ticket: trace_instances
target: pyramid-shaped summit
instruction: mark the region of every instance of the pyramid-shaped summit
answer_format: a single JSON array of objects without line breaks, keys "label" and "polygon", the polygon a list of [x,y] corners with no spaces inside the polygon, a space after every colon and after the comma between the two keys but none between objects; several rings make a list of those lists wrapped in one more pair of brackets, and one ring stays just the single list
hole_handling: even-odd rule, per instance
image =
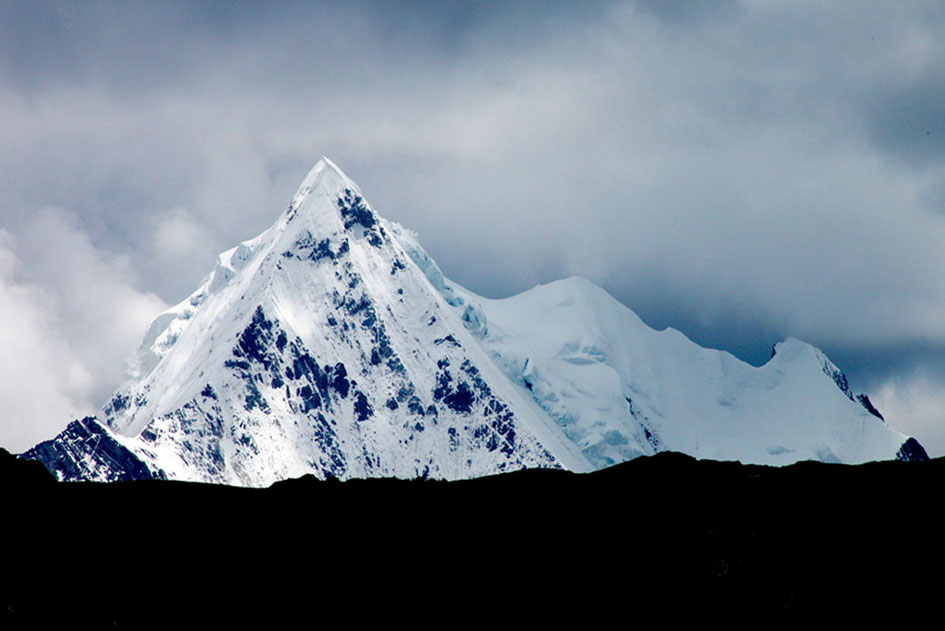
[{"label": "pyramid-shaped summit", "polygon": [[704,457],[782,464],[808,458],[848,462],[925,456],[919,444],[887,428],[864,396],[857,401],[837,368],[817,350],[793,339],[766,365],[756,369],[723,352],[701,349],[676,331],[655,332],[597,287],[579,278],[560,281],[502,301],[485,300],[447,280],[409,231],[378,216],[353,182],[325,157],[310,171],[287,208],[266,232],[219,255],[217,264],[194,294],[150,323],[127,380],[105,406],[101,418],[73,422],[63,433],[23,454],[43,461],[61,480],[114,480],[156,477],[256,486],[309,473],[322,478],[385,477],[465,478],[530,467],[556,467],[583,472],[658,451],[676,450]]},{"label": "pyramid-shaped summit", "polygon": [[[498,370],[446,300],[396,238],[399,228],[377,216],[356,185],[327,159],[322,159],[306,178],[284,213],[263,234],[221,254],[213,271],[191,296],[153,321],[135,358],[133,375],[104,406],[102,423],[88,419],[34,452],[64,478],[109,480],[141,476],[142,462],[152,476],[256,486],[305,474],[342,478],[377,476],[463,478],[528,467],[590,468],[578,449]],[[93,450],[100,436],[129,452],[99,463]]]}]

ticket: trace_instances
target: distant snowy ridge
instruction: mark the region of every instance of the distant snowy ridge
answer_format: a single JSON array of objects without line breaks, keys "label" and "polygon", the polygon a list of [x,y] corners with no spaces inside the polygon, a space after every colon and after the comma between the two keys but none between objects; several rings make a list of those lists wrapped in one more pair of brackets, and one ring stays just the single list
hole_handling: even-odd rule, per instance
[{"label": "distant snowy ridge", "polygon": [[103,409],[103,422],[88,418],[23,454],[43,461],[60,479],[116,480],[155,477],[257,486],[308,473],[321,477],[410,477],[465,478],[529,467],[555,467],[584,472],[659,451],[679,451],[699,457],[781,465],[808,459],[854,463],[891,458],[918,459],[926,455],[918,443],[890,429],[866,397],[853,396],[842,373],[818,350],[794,339],[783,342],[769,363],[755,368],[724,352],[700,348],[676,330],[653,331],[631,311],[587,280],[570,277],[501,301],[482,298],[448,280],[410,231],[375,214],[355,183],[325,158],[308,174],[289,205],[266,232],[219,255],[216,266],[191,296],[155,319],[147,329],[128,378]]},{"label": "distant snowy ridge", "polygon": [[890,429],[866,395],[853,395],[844,374],[817,348],[793,338],[777,344],[768,364],[755,368],[724,351],[702,348],[673,328],[655,332],[632,311],[585,278],[573,277],[543,285],[507,299],[488,300],[446,279],[410,232],[398,231],[409,252],[510,379],[529,393],[597,468],[662,451],[676,451],[703,458],[760,464],[783,465],[803,460],[855,463],[896,458],[909,459],[925,455],[916,441]]}]

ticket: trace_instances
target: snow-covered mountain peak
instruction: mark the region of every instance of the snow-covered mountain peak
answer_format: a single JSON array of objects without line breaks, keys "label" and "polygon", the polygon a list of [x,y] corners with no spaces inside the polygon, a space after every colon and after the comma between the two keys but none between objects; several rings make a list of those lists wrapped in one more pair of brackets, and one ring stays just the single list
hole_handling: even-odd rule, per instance
[{"label": "snow-covered mountain peak", "polygon": [[772,357],[780,356],[784,359],[790,358],[793,359],[804,353],[813,353],[818,351],[811,345],[794,337],[789,337],[784,340],[775,344],[773,350]]},{"label": "snow-covered mountain peak", "polygon": [[145,377],[152,371],[189,326],[194,314],[208,298],[226,291],[242,291],[239,287],[247,283],[252,274],[240,274],[247,267],[260,277],[272,274],[273,261],[294,256],[316,261],[322,258],[336,258],[347,254],[353,246],[357,248],[362,241],[378,249],[387,239],[379,219],[361,195],[360,188],[327,158],[323,156],[309,172],[293,197],[288,209],[263,233],[221,253],[214,268],[193,294],[152,321],[130,366],[129,376],[133,379]]},{"label": "snow-covered mountain peak", "polygon": [[[529,398],[511,385],[474,339],[467,316],[430,280],[435,263],[423,270],[405,232],[377,216],[356,185],[326,158],[309,173],[287,210],[265,232],[221,254],[213,271],[193,295],[154,320],[138,353],[135,372],[104,407],[105,424],[114,435],[169,477],[256,485],[308,472],[323,476],[356,477],[379,475],[467,477],[527,466],[554,466],[587,471],[591,465]],[[408,244],[407,249],[394,234],[396,229]]]},{"label": "snow-covered mountain peak", "polygon": [[[589,281],[576,277],[548,283],[503,300],[479,299],[489,330],[482,342],[506,374],[534,397],[541,407],[562,426],[567,436],[581,447],[586,458],[599,467],[667,449],[702,457],[769,464],[785,464],[807,459],[853,463],[895,457],[906,443],[906,437],[890,429],[865,395],[854,395],[841,371],[818,349],[792,337],[777,345],[775,354],[765,366],[751,366],[727,352],[699,347],[679,331],[669,328],[657,331],[647,326],[636,314]],[[454,291],[468,297],[470,292],[454,287]]]},{"label": "snow-covered mountain peak", "polygon": [[192,295],[154,320],[143,337],[130,377],[103,408],[103,424],[88,418],[30,452],[66,479],[119,479],[146,475],[257,486],[310,472],[320,477],[423,476],[462,478],[528,467],[561,467],[581,472],[668,449],[701,457],[778,464],[813,459],[849,462],[924,455],[919,445],[887,427],[865,396],[854,396],[842,372],[814,347],[791,338],[778,345],[771,361],[760,367],[750,366],[726,352],[701,348],[676,329],[654,330],[600,287],[579,276],[550,283],[503,300],[486,300],[448,280],[411,231],[377,216],[355,183],[325,157],[307,175],[289,205],[265,232],[220,254],[214,268]]},{"label": "snow-covered mountain peak", "polygon": [[[383,230],[379,225],[380,220],[363,196],[357,184],[327,158],[323,156],[309,172],[293,197],[285,214],[260,238],[265,239],[267,233],[289,233],[292,240],[301,240],[305,248],[306,234],[325,238],[333,234],[340,234],[343,230],[352,232],[354,236],[366,238],[371,245],[377,247],[381,245]],[[293,241],[282,245],[293,245]]]},{"label": "snow-covered mountain peak", "polygon": [[346,188],[355,192],[360,195],[360,191],[356,184],[338,167],[329,159],[323,156],[306,175],[292,199],[287,210],[287,215],[293,215],[304,202],[310,197],[319,197],[336,198],[338,194]]}]

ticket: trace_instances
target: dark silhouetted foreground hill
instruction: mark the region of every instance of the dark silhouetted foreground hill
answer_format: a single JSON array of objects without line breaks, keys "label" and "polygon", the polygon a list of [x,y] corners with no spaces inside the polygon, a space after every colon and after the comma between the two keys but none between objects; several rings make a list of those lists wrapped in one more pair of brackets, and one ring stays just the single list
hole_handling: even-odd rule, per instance
[{"label": "dark silhouetted foreground hill", "polygon": [[588,626],[607,621],[630,623],[639,619],[758,614],[802,621],[825,611],[842,616],[899,613],[904,617],[934,602],[945,588],[941,523],[934,514],[945,480],[945,461],[890,462],[853,466],[803,463],[781,469],[700,460],[667,452],[590,474],[534,470],[462,482],[377,480],[322,483],[307,477],[260,490],[175,482],[55,483],[39,463],[20,461],[0,449],[0,493],[3,497],[2,628],[60,626],[122,628],[174,624],[184,628],[223,621],[266,624],[303,619],[310,627],[375,622],[454,626],[480,621],[504,628],[514,623],[582,622]]}]

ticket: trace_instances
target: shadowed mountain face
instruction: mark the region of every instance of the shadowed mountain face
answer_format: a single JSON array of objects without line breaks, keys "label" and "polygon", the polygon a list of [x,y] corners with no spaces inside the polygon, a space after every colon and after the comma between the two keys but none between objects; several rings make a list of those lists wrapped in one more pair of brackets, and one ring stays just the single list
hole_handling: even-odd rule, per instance
[{"label": "shadowed mountain face", "polygon": [[945,478],[945,461],[891,462],[854,466],[805,463],[780,468],[696,460],[673,452],[642,458],[588,475],[539,469],[458,482],[389,480],[319,481],[310,476],[257,489],[163,481],[57,484],[39,465],[0,452],[0,479],[8,538],[0,596],[0,625],[9,628],[61,622],[128,628],[156,622],[285,621],[300,616],[352,616],[374,622],[403,616],[415,621],[452,619],[592,623],[725,613],[734,617],[762,615],[800,621],[817,612],[848,616],[908,613],[932,605],[945,585],[933,572],[945,560],[937,524],[924,513],[937,500]]},{"label": "shadowed mountain face", "polygon": [[91,478],[103,481],[121,481],[159,479],[164,477],[161,471],[154,472],[133,452],[115,440],[109,431],[94,418],[88,417],[73,422],[53,440],[40,443],[21,455],[23,459],[41,461],[63,481],[81,481]]},{"label": "shadowed mountain face", "polygon": [[74,422],[59,436],[26,452],[23,457],[39,459],[60,479],[109,481],[158,478],[257,486],[307,474],[338,479],[380,477],[461,479],[529,468],[556,468],[584,472],[668,450],[705,458],[782,465],[804,460],[847,463],[925,457],[920,444],[890,429],[867,397],[854,395],[841,371],[816,349],[793,338],[778,345],[774,357],[763,367],[752,367],[723,352],[701,348],[675,330],[652,331],[635,314],[588,281],[571,277],[504,300],[486,300],[447,280],[410,232],[376,214],[355,183],[325,158],[309,174],[287,208],[266,232],[220,255],[217,265],[193,295],[151,322],[134,361],[131,375],[104,407],[101,418]]}]

